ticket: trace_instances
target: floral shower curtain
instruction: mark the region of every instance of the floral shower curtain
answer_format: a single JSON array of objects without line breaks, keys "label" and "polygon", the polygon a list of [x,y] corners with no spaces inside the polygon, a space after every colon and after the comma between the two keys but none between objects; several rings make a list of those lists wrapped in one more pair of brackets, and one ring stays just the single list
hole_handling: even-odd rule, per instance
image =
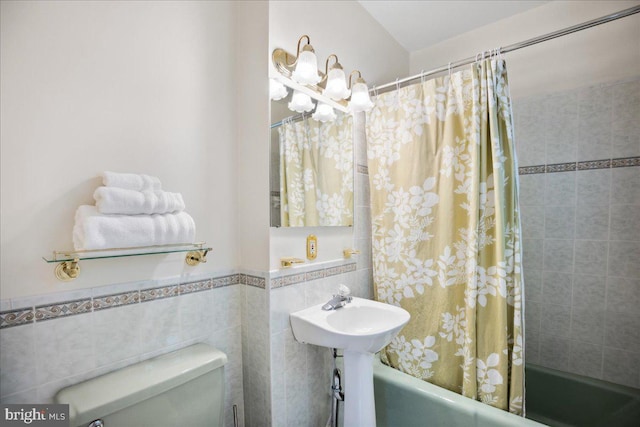
[{"label": "floral shower curtain", "polygon": [[353,224],[353,134],[352,119],[350,115],[342,114],[332,122],[322,123],[307,117],[298,122],[285,121],[279,129],[280,153],[281,226],[322,226],[337,225],[348,226]]},{"label": "floral shower curtain", "polygon": [[520,264],[520,222],[518,208],[517,164],[514,152],[512,117],[505,64],[503,60],[493,59],[476,63],[465,70],[380,95],[366,118],[372,211],[372,240],[376,299],[401,306],[411,313],[411,321],[383,352],[382,361],[400,370],[466,396],[517,414],[524,414],[523,285]]}]

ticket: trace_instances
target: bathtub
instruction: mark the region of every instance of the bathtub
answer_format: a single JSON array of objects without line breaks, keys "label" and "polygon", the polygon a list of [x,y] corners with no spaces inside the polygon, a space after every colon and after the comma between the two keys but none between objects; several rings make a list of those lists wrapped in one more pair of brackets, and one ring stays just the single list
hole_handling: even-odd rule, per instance
[{"label": "bathtub", "polygon": [[525,372],[526,377],[526,407],[527,417],[553,426],[572,426],[635,427],[640,426],[640,390],[578,375],[563,372],[535,365],[527,364]]},{"label": "bathtub", "polygon": [[374,383],[377,427],[487,427],[538,426],[549,425],[561,427],[570,426],[608,426],[623,427],[640,425],[640,390],[633,389],[534,366],[528,366],[526,370],[526,396],[527,416],[534,419],[526,419],[489,406],[410,376],[385,365],[376,358],[374,364]]}]

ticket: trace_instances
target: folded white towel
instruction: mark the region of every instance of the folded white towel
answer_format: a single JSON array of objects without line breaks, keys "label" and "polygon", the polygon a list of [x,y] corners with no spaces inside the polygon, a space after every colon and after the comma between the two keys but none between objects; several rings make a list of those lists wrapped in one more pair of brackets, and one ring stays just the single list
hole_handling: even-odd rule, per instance
[{"label": "folded white towel", "polygon": [[104,249],[186,243],[193,243],[195,239],[195,224],[191,216],[185,212],[170,214],[140,215],[101,215],[95,206],[83,205],[76,210],[75,223],[73,230],[73,242],[76,250]]},{"label": "folded white towel", "polygon": [[105,171],[103,174],[103,184],[108,187],[115,187],[138,191],[161,191],[161,184],[159,178],[152,176],[142,174],[120,173]]},{"label": "folded white towel", "polygon": [[96,189],[94,196],[98,212],[104,214],[126,214],[130,215],[145,214],[161,214],[178,212],[184,210],[185,206],[181,193],[142,191],[137,191],[114,187],[107,187],[101,186]]}]

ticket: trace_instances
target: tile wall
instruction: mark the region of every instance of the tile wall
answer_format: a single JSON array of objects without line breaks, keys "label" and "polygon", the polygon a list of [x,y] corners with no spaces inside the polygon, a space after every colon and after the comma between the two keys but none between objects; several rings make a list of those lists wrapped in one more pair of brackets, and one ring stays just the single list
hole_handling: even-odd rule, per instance
[{"label": "tile wall", "polygon": [[547,96],[514,100],[516,141],[519,158],[523,239],[523,263],[526,298],[525,302],[527,362],[640,388],[640,78],[584,88]]},{"label": "tile wall", "polygon": [[237,405],[239,415],[243,415],[243,364],[241,312],[245,297],[247,275],[229,274],[214,278],[185,283],[177,279],[161,282],[144,282],[103,287],[39,297],[4,300],[0,320],[0,400],[4,403],[49,403],[59,389],[161,354],[176,350],[198,342],[205,342],[225,352],[229,358],[225,369],[225,425],[233,427],[233,405]]}]

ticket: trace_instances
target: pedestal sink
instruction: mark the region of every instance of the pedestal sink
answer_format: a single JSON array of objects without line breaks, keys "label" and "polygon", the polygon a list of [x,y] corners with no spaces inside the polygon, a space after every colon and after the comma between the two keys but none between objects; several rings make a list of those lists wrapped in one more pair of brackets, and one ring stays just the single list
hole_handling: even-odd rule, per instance
[{"label": "pedestal sink", "polygon": [[373,356],[390,342],[410,319],[409,313],[402,308],[370,300],[354,297],[351,302],[340,308],[333,310],[322,310],[322,304],[289,314],[294,336],[299,342],[332,348],[342,349],[344,357],[345,396],[344,427],[375,427],[375,411],[373,385]]}]

